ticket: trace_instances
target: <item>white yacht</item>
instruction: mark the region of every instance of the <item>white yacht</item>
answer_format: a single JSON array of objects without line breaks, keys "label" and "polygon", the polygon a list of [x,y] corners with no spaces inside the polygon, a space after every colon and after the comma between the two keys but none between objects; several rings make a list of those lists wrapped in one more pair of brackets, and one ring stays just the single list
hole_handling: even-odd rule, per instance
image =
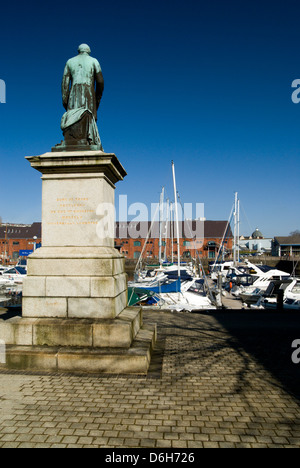
[{"label": "white yacht", "polygon": [[0,277],[0,284],[2,279],[3,283],[8,282],[6,283],[12,282],[16,284],[20,284],[24,282],[23,281],[24,277],[26,277],[27,273],[25,269],[15,266],[17,267],[13,267],[6,269],[8,270],[3,271]]},{"label": "white yacht", "polygon": [[265,292],[272,281],[281,280],[286,280],[290,278],[290,274],[280,270],[273,268],[261,265],[261,266],[254,265],[255,269],[255,273],[253,276],[253,285],[244,287],[246,286],[241,285],[232,289],[232,294],[237,297],[248,297],[252,294],[261,294],[261,295]]},{"label": "white yacht", "polygon": [[[290,284],[284,289],[283,308],[285,310],[299,310],[300,312],[300,279],[298,278],[293,278]],[[263,304],[264,308],[269,308],[273,307],[274,309],[274,305],[275,304],[270,301],[265,301],[261,304]]]},{"label": "white yacht", "polygon": [[[190,280],[180,281],[180,287],[178,281],[165,285],[161,285],[161,291],[158,290],[156,306],[161,310],[182,311],[194,312],[204,310],[209,310],[218,308],[214,304],[213,297],[209,297],[204,288],[204,280],[192,278]],[[172,284],[175,286],[168,291],[168,286],[172,286]],[[176,292],[176,284],[178,289]]]},{"label": "white yacht", "polygon": [[218,276],[221,272],[222,277],[225,279],[227,275],[231,270],[234,266],[234,262],[232,261],[225,261],[223,262],[215,263],[209,267],[211,272],[210,274],[213,281],[217,281],[218,277]]}]

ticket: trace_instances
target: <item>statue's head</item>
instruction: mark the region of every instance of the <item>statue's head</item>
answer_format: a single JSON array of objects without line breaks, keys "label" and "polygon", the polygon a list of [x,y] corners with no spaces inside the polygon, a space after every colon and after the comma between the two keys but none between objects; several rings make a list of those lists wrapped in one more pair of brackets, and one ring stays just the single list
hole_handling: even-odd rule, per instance
[{"label": "statue's head", "polygon": [[91,51],[90,47],[86,44],[81,44],[78,48],[78,52],[79,54],[86,53],[90,55]]}]

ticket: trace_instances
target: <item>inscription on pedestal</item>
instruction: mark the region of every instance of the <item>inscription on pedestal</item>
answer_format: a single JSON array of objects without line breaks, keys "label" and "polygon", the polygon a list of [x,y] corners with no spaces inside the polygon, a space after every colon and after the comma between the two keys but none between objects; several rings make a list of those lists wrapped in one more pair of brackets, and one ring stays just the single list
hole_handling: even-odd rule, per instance
[{"label": "inscription on pedestal", "polygon": [[103,246],[114,247],[114,187],[107,183],[103,177],[83,177],[71,179],[59,178],[43,177],[43,246]]},{"label": "inscription on pedestal", "polygon": [[89,203],[90,199],[87,197],[71,197],[69,198],[57,198],[56,200],[57,206],[53,209],[50,210],[50,214],[53,215],[53,222],[50,218],[46,224],[51,225],[97,225],[98,221],[97,219],[91,220],[90,217],[96,214],[95,213],[94,209],[90,209]]}]

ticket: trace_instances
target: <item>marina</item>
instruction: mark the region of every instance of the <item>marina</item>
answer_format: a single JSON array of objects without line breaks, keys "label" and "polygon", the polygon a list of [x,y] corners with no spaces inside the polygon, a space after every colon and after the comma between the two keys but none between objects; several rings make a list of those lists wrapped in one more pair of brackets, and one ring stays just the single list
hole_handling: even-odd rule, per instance
[{"label": "marina", "polygon": [[226,1],[162,2],[89,1],[85,6],[74,0],[68,4],[39,2],[38,8],[29,2],[3,3],[1,15],[3,54],[0,88],[1,140],[0,144],[2,201],[0,215],[0,448],[99,448],[100,463],[201,463],[199,448],[300,448],[300,306],[299,127],[300,79],[296,79],[300,6],[293,0],[279,3]]},{"label": "marina", "polygon": [[[226,262],[219,268],[219,281],[214,267],[210,274],[201,276],[194,273],[200,270],[191,263],[181,265],[179,278],[177,264],[160,265],[156,267],[150,265],[138,274],[128,269],[128,306],[142,306],[145,310],[153,308],[163,311],[180,311],[197,312],[221,309],[238,309],[257,308],[266,309],[275,308],[281,310],[288,308],[299,310],[300,298],[300,278],[272,267],[246,262],[233,267],[233,262]],[[22,309],[22,290],[23,280],[26,276],[26,270],[20,267],[2,267],[0,273],[0,307],[7,308]],[[221,270],[225,264],[227,270]],[[252,272],[247,274],[245,271]]]}]

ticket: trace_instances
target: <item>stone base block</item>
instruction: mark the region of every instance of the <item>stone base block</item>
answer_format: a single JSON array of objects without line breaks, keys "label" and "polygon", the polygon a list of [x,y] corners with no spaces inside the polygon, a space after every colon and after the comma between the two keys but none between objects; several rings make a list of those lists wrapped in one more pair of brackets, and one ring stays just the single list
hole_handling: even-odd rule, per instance
[{"label": "stone base block", "polygon": [[43,247],[37,250],[28,257],[28,272],[29,276],[42,277],[56,276],[81,277],[109,277],[124,273],[125,269],[125,259],[116,249],[108,247],[89,247],[80,246],[76,247]]},{"label": "stone base block", "polygon": [[36,250],[28,257],[27,274],[23,284],[22,318],[0,322],[0,362],[3,358],[2,348],[6,350],[4,368],[89,373],[146,373],[150,362],[151,351],[156,338],[156,329],[143,328],[141,312],[127,308],[127,278],[125,272],[125,259],[114,247],[115,234],[114,230],[115,222],[114,196],[115,184],[126,176],[126,172],[114,154],[100,151],[87,151],[56,148],[61,150],[27,158],[32,167],[42,173],[42,247]]},{"label": "stone base block", "polygon": [[20,346],[6,345],[5,363],[0,364],[0,368],[30,371],[65,372],[74,373],[87,373],[96,374],[100,373],[115,374],[147,374],[151,359],[151,355],[156,339],[156,331],[155,327],[143,327],[139,331],[129,349],[111,348],[79,347],[60,347],[38,346]]},{"label": "stone base block", "polygon": [[23,316],[32,318],[34,317],[57,318],[75,318],[112,319],[118,316],[123,311],[127,304],[127,290],[113,298],[73,297],[23,297],[22,304]]},{"label": "stone base block", "polygon": [[140,329],[142,325],[142,311],[138,308],[126,308],[115,320],[94,319],[63,319],[47,318],[27,318],[15,317],[5,321],[0,319],[0,340],[7,345],[30,346],[46,346],[50,347],[59,346],[104,348],[108,347],[117,348],[129,348]]},{"label": "stone base block", "polygon": [[82,247],[78,248],[70,247],[42,247],[28,258],[28,274],[23,283],[23,317],[72,318],[112,319],[118,316],[127,306],[127,276],[124,271],[124,259],[116,249],[105,247]]}]

